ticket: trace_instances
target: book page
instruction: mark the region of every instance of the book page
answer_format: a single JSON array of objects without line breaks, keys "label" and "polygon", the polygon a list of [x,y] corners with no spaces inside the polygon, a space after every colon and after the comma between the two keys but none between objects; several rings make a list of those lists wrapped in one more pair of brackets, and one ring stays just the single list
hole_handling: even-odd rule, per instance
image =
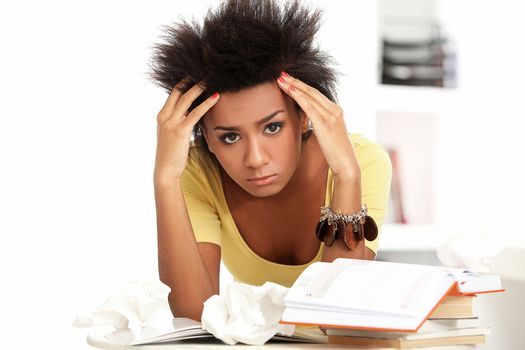
[{"label": "book page", "polygon": [[371,312],[411,316],[421,313],[421,308],[432,307],[454,282],[454,278],[442,267],[407,264],[384,263],[375,261],[344,259],[344,262],[322,263],[304,276],[308,276],[293,287],[294,293],[290,293],[290,303],[305,304],[301,307],[329,309],[337,311]]},{"label": "book page", "polygon": [[170,341],[182,339],[197,338],[204,336],[211,336],[209,333],[202,329],[201,323],[191,319],[190,318],[179,318],[172,318],[172,320],[164,323],[159,323],[142,327],[138,329],[127,329],[115,331],[107,335],[106,338],[113,343],[124,345],[136,345],[149,343]]}]

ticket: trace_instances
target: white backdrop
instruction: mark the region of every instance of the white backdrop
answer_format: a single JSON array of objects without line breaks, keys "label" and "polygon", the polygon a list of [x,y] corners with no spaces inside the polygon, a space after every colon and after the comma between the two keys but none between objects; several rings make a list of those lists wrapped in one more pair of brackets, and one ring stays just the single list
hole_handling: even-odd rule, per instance
[{"label": "white backdrop", "polygon": [[[152,176],[156,137],[156,115],[167,95],[147,80],[147,64],[152,43],[158,40],[160,25],[172,22],[179,15],[203,14],[212,1],[44,1],[2,2],[0,6],[0,167],[0,349],[49,349],[54,342],[56,348],[85,348],[83,337],[69,329],[69,325],[77,313],[90,311],[126,281],[149,280],[156,278],[156,231]],[[346,75],[342,82],[339,97],[352,130],[373,135],[377,32],[374,1],[331,2],[326,10],[325,23],[320,39],[323,47],[333,54]],[[524,146],[515,139],[509,143],[514,147]],[[499,203],[487,201],[496,209]]]},{"label": "white backdrop", "polygon": [[[159,41],[160,25],[172,23],[181,14],[186,18],[195,13],[199,18],[213,1],[32,1],[2,2],[0,6],[0,33],[2,46],[0,58],[1,101],[0,106],[0,267],[1,271],[0,308],[0,349],[47,349],[54,342],[58,348],[81,348],[85,339],[68,327],[76,314],[91,311],[127,281],[157,279],[155,212],[152,177],[156,138],[156,115],[166,98],[166,94],[147,80],[147,64],[152,43]],[[369,89],[373,84],[369,76],[375,72],[374,52],[375,38],[375,22],[359,19],[360,13],[354,10],[349,18],[355,17],[354,28],[360,23],[370,29],[365,36],[357,31],[349,31],[347,38],[370,46],[354,59],[353,90],[366,83]],[[340,23],[334,21],[341,5],[335,4],[326,13],[326,31]],[[355,114],[366,115],[367,103],[361,100],[351,104]],[[363,128],[374,129],[370,111],[368,118],[362,118]],[[375,4],[355,4],[371,15]],[[340,60],[344,52],[340,47],[334,49]]]}]

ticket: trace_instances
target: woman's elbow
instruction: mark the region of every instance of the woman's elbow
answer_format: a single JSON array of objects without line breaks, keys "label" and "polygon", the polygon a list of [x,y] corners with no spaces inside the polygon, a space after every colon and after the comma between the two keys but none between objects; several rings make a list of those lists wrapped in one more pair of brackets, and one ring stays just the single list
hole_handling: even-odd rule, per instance
[{"label": "woman's elbow", "polygon": [[189,300],[182,300],[176,298],[171,291],[168,295],[168,301],[171,312],[174,317],[183,317],[192,319],[199,322],[201,321],[202,314],[203,308],[203,303]]}]

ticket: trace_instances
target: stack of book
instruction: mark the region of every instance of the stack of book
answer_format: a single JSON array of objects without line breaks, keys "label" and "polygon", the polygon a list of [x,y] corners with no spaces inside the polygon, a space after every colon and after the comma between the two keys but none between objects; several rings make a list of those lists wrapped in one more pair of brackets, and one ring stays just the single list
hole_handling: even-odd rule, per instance
[{"label": "stack of book", "polygon": [[343,344],[350,348],[383,348],[406,349],[433,347],[441,349],[472,349],[478,344],[484,344],[490,329],[487,325],[481,325],[474,311],[474,301],[480,293],[503,291],[499,277],[494,275],[481,275],[458,269],[449,269],[443,267],[345,259],[338,259],[332,263],[315,263],[309,266],[292,287],[285,301],[286,307],[280,323],[302,325],[318,325],[328,337],[328,342],[334,344]]},{"label": "stack of book", "polygon": [[474,296],[447,296],[437,307],[416,332],[392,332],[342,329],[338,328],[324,328],[323,332],[327,335],[329,343],[373,347],[385,347],[401,349],[441,346],[463,345],[462,349],[475,348],[475,344],[484,344],[487,336],[490,332],[490,328],[481,325],[473,310]]}]

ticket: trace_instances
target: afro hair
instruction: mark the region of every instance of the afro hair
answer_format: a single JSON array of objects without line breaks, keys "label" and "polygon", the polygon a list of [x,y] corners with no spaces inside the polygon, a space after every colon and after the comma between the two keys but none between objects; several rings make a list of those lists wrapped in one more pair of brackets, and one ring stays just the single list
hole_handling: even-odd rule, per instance
[{"label": "afro hair", "polygon": [[[184,90],[201,81],[206,85],[206,91],[194,101],[190,109],[194,108],[216,91],[220,93],[235,92],[267,82],[274,82],[283,70],[318,90],[332,101],[336,102],[335,88],[337,80],[333,58],[314,45],[314,39],[320,25],[322,12],[318,9],[310,9],[300,4],[298,0],[289,1],[282,5],[275,0],[224,0],[215,11],[209,10],[201,26],[194,18],[190,23],[182,19],[171,26],[163,26],[162,35],[163,43],[153,44],[153,53],[150,63],[152,81],[170,93],[174,86],[186,78]],[[195,136],[203,141],[198,134],[198,126],[195,127]]]}]

